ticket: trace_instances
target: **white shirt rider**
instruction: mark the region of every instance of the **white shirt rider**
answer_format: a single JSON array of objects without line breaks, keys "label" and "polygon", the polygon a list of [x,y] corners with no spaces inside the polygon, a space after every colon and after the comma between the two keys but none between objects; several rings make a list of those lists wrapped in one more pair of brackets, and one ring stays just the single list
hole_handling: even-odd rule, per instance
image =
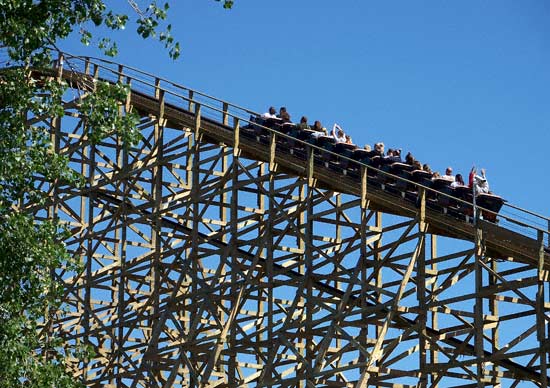
[{"label": "white shirt rider", "polygon": [[268,119],[277,118],[276,113],[276,111],[274,107],[270,107],[268,112],[265,113],[260,116],[264,119]]},{"label": "white shirt rider", "polygon": [[445,180],[452,182],[453,183],[455,182],[455,178],[453,174],[452,174],[453,172],[451,167],[447,167],[445,174],[439,178]]},{"label": "white shirt rider", "polygon": [[485,170],[483,168],[481,171],[481,175],[475,175],[474,178],[475,189],[477,193],[489,193],[489,185],[485,174]]},{"label": "white shirt rider", "polygon": [[332,130],[332,136],[338,144],[339,143],[344,143],[346,142],[346,138],[345,134],[343,130],[339,125],[335,123]]}]

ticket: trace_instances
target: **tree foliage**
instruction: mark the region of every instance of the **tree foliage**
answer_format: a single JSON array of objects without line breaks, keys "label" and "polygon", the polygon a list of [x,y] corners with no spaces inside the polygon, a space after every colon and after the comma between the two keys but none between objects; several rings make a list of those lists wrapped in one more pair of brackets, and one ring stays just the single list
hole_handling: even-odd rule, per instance
[{"label": "tree foliage", "polygon": [[30,71],[23,68],[3,70],[0,80],[0,309],[0,387],[15,387],[19,386],[42,387],[48,386],[67,387],[75,386],[75,382],[65,374],[64,361],[67,350],[62,346],[61,339],[45,334],[49,316],[59,308],[61,295],[61,286],[52,275],[53,270],[63,267],[70,268],[75,266],[63,244],[64,229],[54,218],[41,222],[36,222],[30,213],[22,210],[23,206],[45,206],[49,196],[35,183],[37,179],[50,185],[62,183],[78,185],[80,180],[77,174],[68,168],[66,158],[56,153],[51,143],[48,127],[26,125],[26,117],[43,115],[54,117],[62,114],[61,99],[65,85],[47,80],[38,84],[31,76]]},{"label": "tree foliage", "polygon": [[[141,38],[157,40],[163,44],[171,58],[176,59],[180,54],[180,46],[171,34],[171,25],[166,23],[170,4],[150,3],[144,6],[133,0],[113,4],[100,0],[0,0],[0,43],[5,66],[0,71],[0,388],[27,387],[75,387],[81,384],[66,373],[65,363],[68,356],[80,358],[92,356],[86,344],[80,348],[71,347],[49,329],[51,315],[58,314],[61,304],[62,288],[54,273],[61,268],[78,271],[78,264],[67,251],[63,242],[67,231],[51,212],[38,221],[28,209],[48,207],[48,195],[43,188],[61,185],[79,186],[83,180],[77,173],[69,168],[67,158],[57,153],[52,143],[49,125],[28,124],[27,117],[45,117],[54,118],[63,116],[62,98],[67,86],[53,77],[38,79],[32,74],[35,69],[50,67],[53,52],[62,40],[73,34],[79,34],[82,45],[94,44],[107,55],[117,55],[117,43],[107,36],[94,36],[103,30],[123,30],[131,22],[135,28],[135,34]],[[127,94],[126,86],[98,82],[94,92],[82,100],[80,111],[87,123],[88,135],[92,142],[116,134],[128,145],[136,142],[140,135],[136,128],[137,117],[130,112],[120,113]],[[224,8],[232,8],[233,0],[215,0],[222,2]]]}]

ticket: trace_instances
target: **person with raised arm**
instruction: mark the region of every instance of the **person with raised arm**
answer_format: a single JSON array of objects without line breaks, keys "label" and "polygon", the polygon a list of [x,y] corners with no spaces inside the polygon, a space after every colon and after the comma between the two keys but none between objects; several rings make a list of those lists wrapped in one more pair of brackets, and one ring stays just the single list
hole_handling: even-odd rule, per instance
[{"label": "person with raised arm", "polygon": [[469,187],[475,188],[475,193],[490,193],[488,181],[487,181],[485,169],[481,168],[481,175],[477,175],[476,167],[474,166],[471,171],[469,177]]},{"label": "person with raised arm", "polygon": [[337,143],[344,143],[346,142],[346,138],[345,133],[341,127],[336,123],[333,126],[331,134]]}]

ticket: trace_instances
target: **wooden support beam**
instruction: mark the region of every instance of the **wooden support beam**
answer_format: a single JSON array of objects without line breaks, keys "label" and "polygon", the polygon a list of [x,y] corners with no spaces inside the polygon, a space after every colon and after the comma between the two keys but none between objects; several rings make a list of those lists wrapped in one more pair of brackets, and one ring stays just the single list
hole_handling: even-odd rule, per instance
[{"label": "wooden support beam", "polygon": [[[233,297],[238,291],[237,279],[238,255],[239,240],[238,227],[238,222],[239,218],[238,214],[239,194],[238,185],[239,187],[239,171],[240,165],[239,161],[240,153],[239,143],[240,139],[240,125],[237,119],[234,124],[234,138],[233,155],[231,169],[231,190],[230,221],[229,225],[230,233],[229,239],[230,255],[230,270],[231,274],[230,279],[230,289],[232,297],[228,300],[228,308],[233,309],[235,305]],[[227,367],[227,375],[225,380],[229,386],[236,386],[237,382],[237,358],[234,351],[228,352]],[[234,349],[237,344],[237,330],[232,326],[229,331],[228,349]]]},{"label": "wooden support beam", "polygon": [[[368,245],[367,244],[367,228],[369,205],[368,198],[368,191],[367,168],[362,165],[360,172],[361,186],[360,209],[361,215],[360,228],[360,268],[361,290],[360,297],[362,313],[361,318],[363,324],[360,329],[359,343],[363,348],[367,348],[368,330],[368,314],[364,311],[368,305],[368,300],[367,273],[368,269],[367,262],[368,259],[367,254]],[[365,363],[367,361],[367,357],[361,353],[359,357],[359,362]]]},{"label": "wooden support beam", "polygon": [[[274,279],[274,243],[273,241],[275,237],[273,232],[277,209],[276,199],[270,196],[267,199],[268,204],[266,225],[265,229],[266,249],[266,264],[267,298],[266,302],[267,316],[267,339],[274,339],[275,335],[275,321],[274,316],[275,312],[273,287]],[[277,169],[276,157],[277,135],[273,132],[270,137],[270,151],[268,169],[268,192],[273,192],[275,189]],[[272,375],[275,369],[275,365],[271,364],[267,369],[270,373],[266,376],[262,377],[266,379],[266,387],[271,388],[273,380]],[[268,359],[273,363],[276,357],[276,349],[273,345],[268,351]]]},{"label": "wooden support beam", "polygon": [[223,102],[222,115],[222,124],[228,126],[229,124],[229,105],[227,102]]},{"label": "wooden support beam", "polygon": [[542,231],[539,231],[537,236],[539,243],[539,250],[537,271],[538,279],[536,299],[537,338],[539,343],[539,359],[541,375],[540,388],[548,388],[548,355],[550,352],[548,345],[547,328],[547,321],[545,303],[545,286],[547,282],[544,266],[544,235]]},{"label": "wooden support beam", "polygon": [[[197,331],[197,327],[199,323],[202,299],[199,294],[200,290],[200,273],[199,252],[200,246],[198,242],[198,235],[201,221],[200,216],[200,174],[201,154],[200,150],[201,144],[201,104],[195,104],[195,124],[193,128],[193,141],[191,171],[191,236],[189,257],[188,258],[191,264],[191,271],[189,274],[192,280],[191,284],[190,317],[189,329],[187,334],[189,341],[193,341]],[[199,354],[198,349],[191,348],[188,368],[192,371],[197,371],[199,368]],[[191,372],[197,376],[195,377],[199,382],[199,377],[197,372]],[[200,384],[196,383],[196,387]],[[193,383],[191,387],[195,386]]]},{"label": "wooden support beam", "polygon": [[[437,300],[436,291],[438,289],[438,285],[437,276],[433,275],[438,273],[437,263],[436,258],[438,257],[437,252],[437,236],[433,234],[431,236],[431,245],[430,243],[431,253],[430,257],[431,265],[431,270],[434,281],[431,284],[431,301]],[[437,347],[432,345],[430,348],[430,365],[437,365],[439,361],[439,356],[438,352]],[[437,310],[431,310],[431,329],[438,330],[439,323]],[[431,375],[431,387],[438,388],[438,385],[433,375]]]},{"label": "wooden support beam", "polygon": [[428,374],[426,370],[428,363],[428,338],[426,329],[427,325],[427,315],[428,311],[426,297],[426,250],[425,246],[427,226],[426,223],[426,192],[422,188],[419,193],[420,208],[418,218],[418,232],[422,243],[418,246],[419,252],[417,262],[416,280],[417,288],[417,295],[419,311],[418,316],[419,354],[419,380],[418,384],[419,388],[423,388],[427,387],[428,379]]},{"label": "wooden support beam", "polygon": [[[500,346],[499,341],[499,326],[497,325],[491,329],[491,348],[493,353],[497,352]],[[498,265],[497,261],[493,259],[490,264],[491,266],[491,272],[489,275],[489,287],[494,286],[498,283],[499,277],[494,275],[498,272]],[[499,316],[498,300],[495,298],[489,298],[489,308],[490,314],[498,318]],[[496,364],[492,366],[492,376],[493,374],[492,382],[493,386],[497,386],[501,384],[500,373],[500,368]]]},{"label": "wooden support beam", "polygon": [[477,375],[477,387],[481,388],[485,386],[483,382],[484,370],[484,336],[483,313],[483,298],[481,294],[483,287],[483,267],[481,262],[484,260],[485,251],[483,237],[483,232],[479,226],[476,230],[475,251],[476,249],[474,266],[475,274],[475,293],[476,293],[474,309],[474,314],[475,350]]},{"label": "wooden support beam", "polygon": [[314,262],[313,235],[314,231],[313,214],[314,209],[313,198],[315,187],[314,177],[315,167],[314,163],[315,151],[312,147],[307,147],[307,164],[306,168],[307,174],[306,197],[301,199],[306,202],[306,214],[305,229],[303,237],[302,244],[305,250],[304,261],[304,271],[306,291],[305,304],[305,321],[304,326],[305,348],[304,366],[305,376],[305,381],[299,385],[303,387],[311,385],[314,379],[313,372],[313,362],[315,359],[315,353],[313,337],[313,324],[315,309],[315,305],[313,299],[314,286],[312,277],[314,272],[313,266]]}]

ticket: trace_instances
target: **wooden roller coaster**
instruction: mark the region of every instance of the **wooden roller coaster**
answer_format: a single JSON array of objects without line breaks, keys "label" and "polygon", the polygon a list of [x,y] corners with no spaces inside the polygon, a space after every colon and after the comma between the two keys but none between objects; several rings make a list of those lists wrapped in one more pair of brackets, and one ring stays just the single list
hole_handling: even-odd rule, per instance
[{"label": "wooden roller coaster", "polygon": [[[69,343],[91,345],[96,355],[86,361],[68,359],[68,365],[75,377],[92,387],[428,387],[547,387],[550,350],[548,341],[550,256],[546,253],[549,219],[508,204],[488,221],[479,216],[488,209],[475,208],[474,217],[459,217],[435,199],[446,195],[397,176],[252,121],[257,113],[126,66],[97,59],[61,54],[51,68],[34,72],[37,78],[52,77],[69,84],[63,117],[28,117],[29,124],[49,126],[57,151],[69,157],[71,167],[87,178],[86,187],[52,186],[38,180],[52,200],[42,209],[32,209],[38,218],[59,217],[73,232],[66,245],[83,261],[83,273],[60,270],[58,276],[65,284],[66,314],[59,315],[50,329],[60,331]],[[131,92],[122,111],[139,113],[142,139],[137,146],[125,149],[115,135],[94,145],[87,136],[87,121],[78,107],[99,82],[129,84]]]}]

